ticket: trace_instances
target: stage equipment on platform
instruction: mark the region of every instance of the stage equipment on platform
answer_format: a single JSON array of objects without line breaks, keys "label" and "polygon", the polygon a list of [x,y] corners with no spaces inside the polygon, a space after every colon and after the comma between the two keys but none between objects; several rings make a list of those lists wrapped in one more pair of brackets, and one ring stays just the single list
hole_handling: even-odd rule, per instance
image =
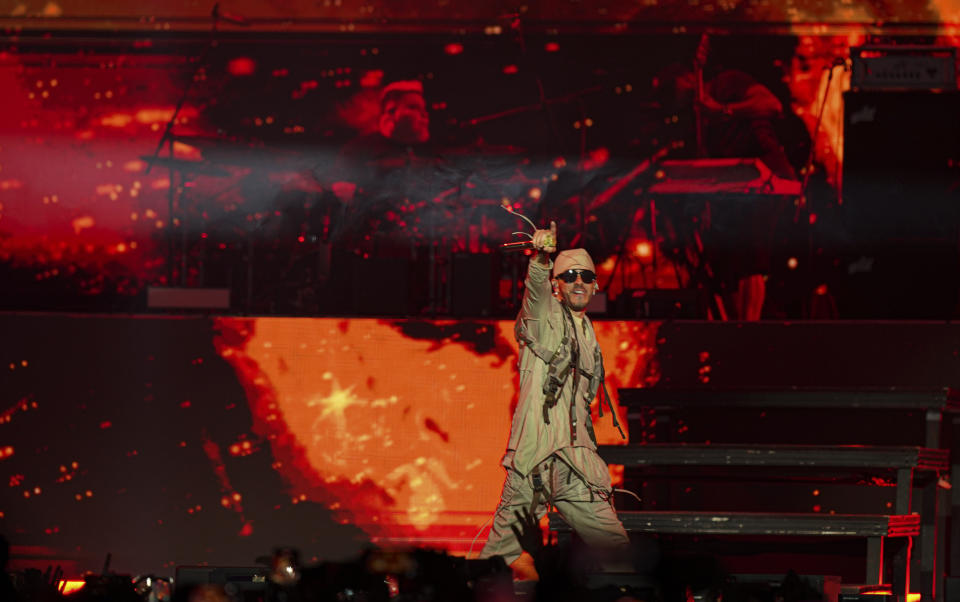
[{"label": "stage equipment on platform", "polygon": [[192,288],[170,287],[151,287],[147,287],[147,308],[152,309],[204,309],[208,310],[219,309],[230,309],[230,289],[224,288]]},{"label": "stage equipment on platform", "polygon": [[904,89],[949,90],[956,89],[956,59],[957,51],[956,47],[912,45],[868,45],[849,48],[852,64],[851,87],[857,89]]},{"label": "stage equipment on platform", "polygon": [[854,232],[867,242],[895,239],[929,239],[955,236],[956,185],[959,178],[957,160],[960,155],[960,122],[955,118],[960,106],[960,95],[957,91],[937,93],[925,91],[851,91],[844,94],[843,201]]},{"label": "stage equipment on platform", "polygon": [[781,216],[801,194],[801,183],[776,176],[761,160],[754,158],[729,158],[664,161],[657,165],[655,180],[647,190],[648,197],[656,201],[656,212],[650,211],[651,215],[660,215],[672,226],[672,234],[666,241],[668,258],[688,268],[691,279],[688,287],[703,291],[713,318],[727,319],[721,297],[745,271],[758,262],[769,262],[774,241],[774,230]]},{"label": "stage equipment on platform", "polygon": [[[675,160],[664,161],[658,164],[656,177],[658,181],[650,188],[650,193],[663,196],[672,194],[713,195],[730,195],[730,200],[757,201],[770,196],[796,196],[800,191],[800,183],[774,175],[759,158],[722,158],[717,159]],[[749,199],[740,195],[758,195]]]},{"label": "stage equipment on platform", "polygon": [[168,578],[162,578],[151,575],[144,575],[133,578],[133,586],[134,590],[141,598],[145,602],[161,602],[171,600],[172,594],[172,586]]},{"label": "stage equipment on platform", "polygon": [[852,91],[844,94],[844,159],[842,185],[844,218],[849,232],[852,254],[845,290],[840,290],[840,312],[848,318],[908,318],[947,319],[954,315],[960,271],[957,252],[960,205],[957,201],[957,188],[960,183],[960,122],[955,118],[960,108],[960,93],[920,91]]},{"label": "stage equipment on platform", "polygon": [[898,598],[891,591],[889,585],[874,585],[842,584],[837,597],[837,602],[896,602]]},{"label": "stage equipment on platform", "polygon": [[820,593],[823,602],[836,602],[842,585],[840,576],[834,575],[799,575],[792,570],[785,575],[779,574],[760,574],[738,573],[729,576],[734,588],[742,586],[748,591],[756,590],[758,586],[766,586],[766,592],[771,593],[774,599],[786,600],[791,599],[816,599],[808,595],[815,592]]},{"label": "stage equipment on platform", "polygon": [[[194,62],[193,70],[185,85],[172,113],[166,123],[162,134],[152,154],[141,158],[147,163],[145,174],[149,174],[156,164],[170,169],[170,182],[168,188],[168,218],[166,222],[167,254],[167,282],[172,284],[178,280],[181,287],[187,284],[187,263],[189,242],[188,213],[186,209],[189,205],[186,192],[195,175],[225,176],[231,173],[205,162],[184,160],[176,156],[174,127],[195,83],[202,79],[198,76],[207,68],[210,55],[218,46],[218,30],[221,22],[239,24],[237,16],[230,13],[221,13],[218,2],[213,7],[210,18],[209,40]],[[166,145],[169,154],[166,158],[159,156]],[[180,243],[176,241],[175,228],[180,228]],[[200,283],[202,287],[203,260],[201,258],[200,273]],[[177,269],[177,248],[179,243],[179,271]]]},{"label": "stage equipment on platform", "polygon": [[80,591],[85,598],[91,600],[126,600],[135,599],[137,595],[132,577],[127,574],[104,573],[100,575],[86,575],[84,587]]},{"label": "stage equipment on platform", "polygon": [[[960,602],[960,577],[951,576],[944,579],[944,592],[943,599],[947,602]],[[956,562],[956,559],[951,559],[951,562]],[[955,535],[951,534],[954,539]]]},{"label": "stage equipment on platform", "polygon": [[357,560],[346,562],[328,562],[303,569],[298,591],[307,600],[385,600],[391,598],[410,600],[424,599],[441,600],[480,600],[513,599],[512,574],[501,557],[479,560],[470,560],[431,550],[394,548],[385,549],[373,548],[364,552]]},{"label": "stage equipment on platform", "polygon": [[270,569],[266,567],[222,567],[200,566],[177,566],[175,574],[175,594],[205,586],[222,586],[225,593],[232,599],[244,600],[264,597],[267,591]]},{"label": "stage equipment on platform", "polygon": [[[931,600],[943,590],[946,554],[946,523],[950,510],[941,476],[952,470],[943,435],[956,438],[956,424],[943,434],[946,420],[959,408],[952,392],[945,388],[830,388],[806,387],[762,388],[657,387],[620,388],[620,405],[627,408],[631,432],[645,432],[652,444],[598,447],[598,453],[609,464],[624,464],[624,486],[643,482],[643,498],[657,500],[656,509],[620,514],[627,531],[692,535],[719,534],[866,538],[865,582],[890,585],[899,596],[914,590]],[[746,480],[759,492],[764,479],[787,495],[764,495],[761,512],[740,512],[752,502],[746,496],[738,502],[738,512],[693,511],[684,503],[690,488],[677,498],[657,475],[689,488],[692,479],[702,479],[692,486],[706,496],[717,487],[703,484],[702,477],[725,477],[735,484]],[[859,503],[851,490],[848,508],[810,514],[789,492],[792,478],[821,483],[827,488],[851,478],[866,497]],[[861,486],[878,482],[867,475],[896,484],[884,514],[877,515],[871,498],[879,494]],[[721,435],[741,443],[691,442],[688,434],[676,441],[680,421],[692,433],[699,431],[702,438],[717,436],[717,429],[737,424],[734,432]],[[878,434],[865,427],[867,419],[897,425],[898,445],[890,445],[889,432],[877,440]],[[819,423],[818,412],[831,426],[805,432],[804,419]],[[768,512],[778,496],[782,512]],[[719,411],[729,423],[718,422]],[[677,511],[667,509],[674,504],[681,506]]]},{"label": "stage equipment on platform", "polygon": [[270,563],[271,567],[270,579],[275,584],[282,587],[290,587],[296,585],[299,581],[301,577],[301,569],[299,555],[299,551],[294,548],[277,548],[274,552]]}]

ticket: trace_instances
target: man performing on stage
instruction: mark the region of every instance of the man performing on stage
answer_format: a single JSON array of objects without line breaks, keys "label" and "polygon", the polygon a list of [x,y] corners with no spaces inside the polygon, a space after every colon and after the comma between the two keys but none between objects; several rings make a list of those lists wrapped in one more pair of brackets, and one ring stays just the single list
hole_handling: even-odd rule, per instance
[{"label": "man performing on stage", "polygon": [[[514,330],[519,344],[519,399],[513,418],[508,448],[502,462],[507,474],[490,535],[479,557],[502,556],[509,565],[523,552],[516,533],[524,528],[519,518],[527,512],[538,521],[552,504],[588,545],[605,552],[603,566],[609,570],[628,570],[629,539],[613,508],[612,488],[607,465],[598,455],[589,406],[602,386],[604,373],[601,354],[591,322],[585,315],[585,309],[598,288],[594,264],[585,249],[564,250],[551,262],[549,254],[556,251],[556,225],[553,221],[549,230],[535,230],[532,241],[537,253],[529,262],[522,305]],[[611,405],[615,425],[619,426]]]}]

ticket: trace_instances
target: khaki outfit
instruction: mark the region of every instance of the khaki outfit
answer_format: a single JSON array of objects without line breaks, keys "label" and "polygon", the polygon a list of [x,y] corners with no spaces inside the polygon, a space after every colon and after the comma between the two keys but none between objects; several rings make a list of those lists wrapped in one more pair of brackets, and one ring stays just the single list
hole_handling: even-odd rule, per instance
[{"label": "khaki outfit", "polygon": [[612,506],[612,488],[607,466],[597,453],[589,406],[600,388],[603,378],[602,358],[590,319],[577,320],[552,296],[549,279],[551,266],[544,266],[533,258],[529,264],[524,296],[515,331],[520,348],[519,359],[520,382],[518,403],[513,417],[508,448],[502,462],[507,474],[501,498],[487,542],[480,554],[481,559],[500,554],[509,565],[523,552],[510,526],[518,523],[514,513],[521,508],[531,509],[537,483],[541,485],[534,511],[538,520],[552,504],[587,544],[599,548],[628,548],[629,540]]}]

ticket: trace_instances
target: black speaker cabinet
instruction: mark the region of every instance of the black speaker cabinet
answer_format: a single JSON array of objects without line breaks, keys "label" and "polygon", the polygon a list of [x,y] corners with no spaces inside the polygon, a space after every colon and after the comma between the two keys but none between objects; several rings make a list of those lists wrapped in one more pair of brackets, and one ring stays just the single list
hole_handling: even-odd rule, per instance
[{"label": "black speaker cabinet", "polygon": [[843,199],[848,225],[858,242],[881,244],[892,241],[953,241],[956,237],[958,209],[960,202],[960,170],[958,166],[960,155],[960,96],[959,92],[903,91],[851,91],[844,94]]},{"label": "black speaker cabinet", "polygon": [[908,319],[946,319],[955,316],[960,266],[958,259],[958,229],[960,225],[960,132],[960,93],[920,91],[851,91],[844,94],[843,214],[853,259],[840,303],[841,316],[851,318]]}]

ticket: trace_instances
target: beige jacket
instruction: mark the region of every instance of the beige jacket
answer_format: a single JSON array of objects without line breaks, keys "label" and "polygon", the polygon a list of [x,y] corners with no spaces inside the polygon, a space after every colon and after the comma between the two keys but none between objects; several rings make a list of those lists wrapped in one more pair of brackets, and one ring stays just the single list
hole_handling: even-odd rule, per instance
[{"label": "beige jacket", "polygon": [[[525,292],[516,325],[517,338],[519,345],[519,398],[513,417],[508,449],[502,464],[525,476],[539,463],[552,454],[558,453],[594,488],[606,492],[611,489],[608,467],[597,454],[589,407],[597,392],[602,374],[602,361],[592,323],[585,316],[581,328],[565,316],[562,306],[551,294],[550,275],[552,264],[545,266],[531,258],[525,283]],[[569,364],[571,344],[569,338],[576,335],[579,348],[579,376],[575,403],[571,404],[574,378],[572,371],[568,374],[559,390],[557,403],[544,414],[545,388],[550,372],[549,359],[559,360],[559,365]],[[576,420],[572,422],[571,407]],[[569,341],[563,345],[565,335]]]}]

